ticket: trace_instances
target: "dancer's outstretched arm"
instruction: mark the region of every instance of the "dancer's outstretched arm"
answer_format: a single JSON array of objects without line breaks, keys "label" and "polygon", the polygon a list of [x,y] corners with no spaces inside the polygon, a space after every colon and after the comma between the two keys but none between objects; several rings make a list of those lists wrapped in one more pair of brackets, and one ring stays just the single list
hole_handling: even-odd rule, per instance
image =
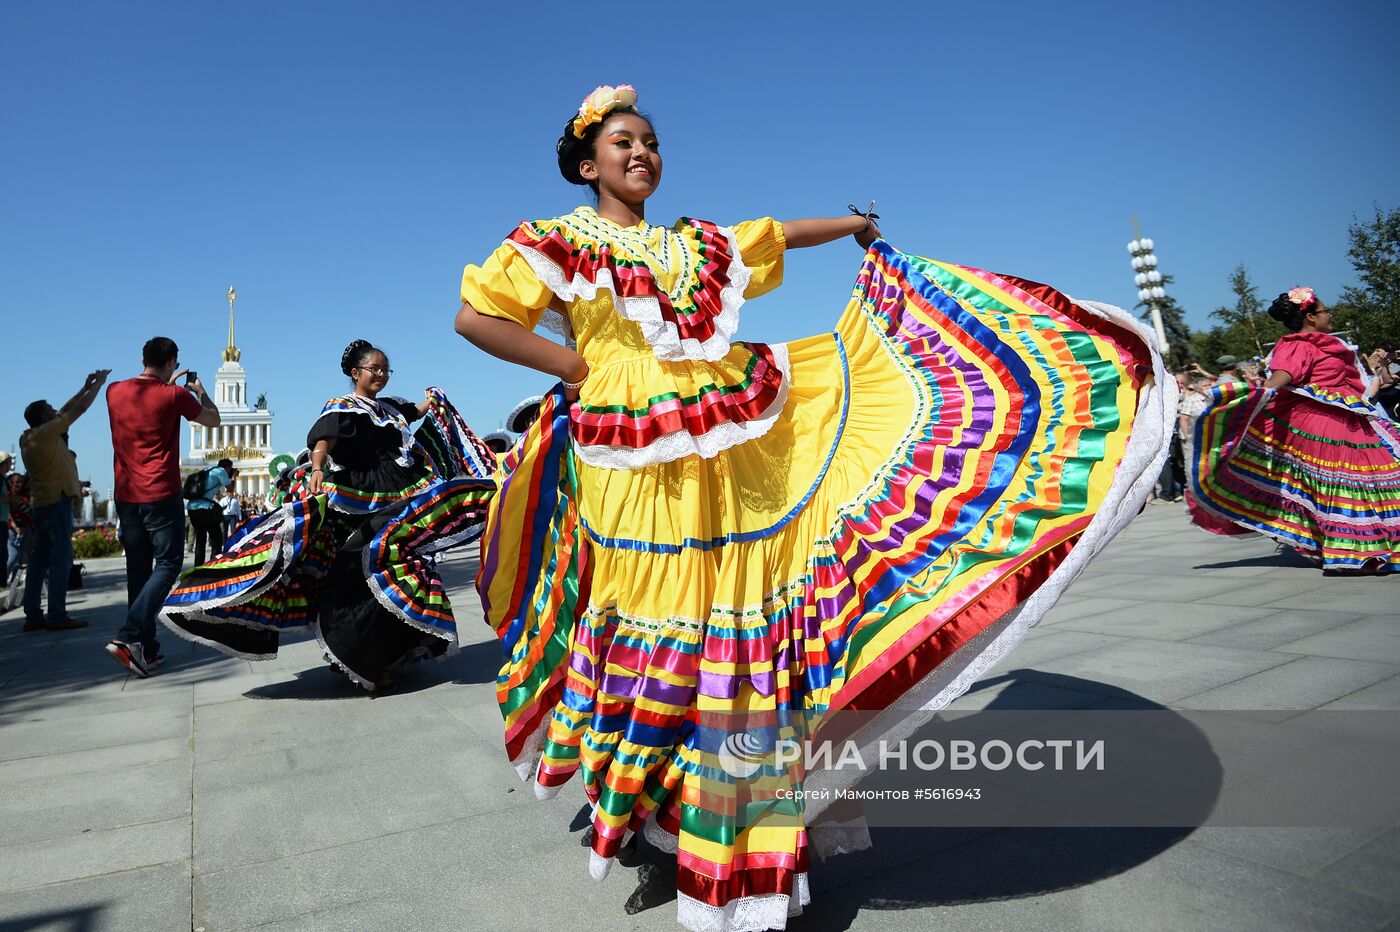
[{"label": "dancer's outstretched arm", "polygon": [[868,221],[864,214],[852,214],[842,217],[797,219],[782,222],[784,237],[789,248],[802,248],[826,244],[847,235],[853,235],[860,246],[865,249],[881,234],[873,219]]}]

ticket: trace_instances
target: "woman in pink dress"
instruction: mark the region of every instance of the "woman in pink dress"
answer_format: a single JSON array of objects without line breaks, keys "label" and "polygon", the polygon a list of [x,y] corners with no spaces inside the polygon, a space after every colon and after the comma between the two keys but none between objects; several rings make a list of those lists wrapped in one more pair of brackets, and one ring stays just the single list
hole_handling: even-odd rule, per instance
[{"label": "woman in pink dress", "polygon": [[1331,314],[1310,287],[1296,287],[1276,298],[1268,312],[1292,331],[1280,339],[1268,360],[1272,373],[1260,388],[1222,384],[1215,389],[1209,407],[1196,421],[1188,503],[1196,525],[1229,537],[1258,531],[1318,560],[1326,574],[1381,574],[1400,569],[1400,434],[1373,402],[1365,400],[1366,388],[1355,347],[1330,333]]}]

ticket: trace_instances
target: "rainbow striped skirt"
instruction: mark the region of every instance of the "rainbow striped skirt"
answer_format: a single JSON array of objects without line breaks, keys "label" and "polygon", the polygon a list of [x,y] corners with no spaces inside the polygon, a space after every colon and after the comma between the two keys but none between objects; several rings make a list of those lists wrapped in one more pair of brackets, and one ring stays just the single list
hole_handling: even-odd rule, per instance
[{"label": "rainbow striped skirt", "polygon": [[1140,325],[1116,308],[1075,303],[1045,285],[903,254],[878,241],[867,253],[836,331],[785,344],[792,377],[783,411],[769,432],[706,458],[695,455],[630,470],[591,467],[570,452],[569,417],[560,388],[545,399],[540,419],[500,464],[498,496],[490,506],[478,587],[504,653],[497,686],[509,759],[543,798],[577,776],[593,808],[591,874],[601,879],[633,832],[677,854],[678,920],[689,929],[779,928],[808,901],[807,868],[810,851],[853,846],[849,824],[824,834],[819,803],[794,799],[778,787],[835,787],[858,776],[769,761],[748,772],[727,765],[705,722],[733,722],[736,728],[798,715],[815,736],[843,709],[868,713],[851,739],[870,746],[947,704],[1016,645],[1094,554],[1141,509],[1165,457],[1174,394]]},{"label": "rainbow striped skirt", "polygon": [[1324,570],[1386,572],[1400,568],[1400,436],[1395,426],[1358,398],[1333,395],[1309,386],[1278,391],[1227,385],[1215,388],[1210,405],[1194,423],[1187,500],[1194,524],[1225,537],[1261,533],[1319,560]]}]

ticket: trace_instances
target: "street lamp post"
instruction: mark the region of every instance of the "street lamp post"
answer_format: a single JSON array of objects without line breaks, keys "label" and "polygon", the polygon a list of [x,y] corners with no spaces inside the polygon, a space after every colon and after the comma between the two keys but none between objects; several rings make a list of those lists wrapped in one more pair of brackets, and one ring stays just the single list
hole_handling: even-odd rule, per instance
[{"label": "street lamp post", "polygon": [[1166,335],[1162,316],[1157,301],[1165,297],[1165,292],[1162,286],[1163,277],[1158,270],[1153,241],[1140,235],[1126,246],[1132,258],[1131,263],[1135,273],[1134,280],[1140,289],[1138,293],[1140,300],[1147,302],[1160,347],[1160,352],[1165,356],[1169,351],[1169,344]]}]

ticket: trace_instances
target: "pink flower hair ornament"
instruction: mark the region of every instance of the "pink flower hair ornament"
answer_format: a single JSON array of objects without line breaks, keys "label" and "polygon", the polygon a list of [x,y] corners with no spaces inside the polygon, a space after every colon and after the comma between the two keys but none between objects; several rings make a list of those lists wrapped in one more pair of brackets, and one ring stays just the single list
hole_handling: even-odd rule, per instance
[{"label": "pink flower hair ornament", "polygon": [[1287,292],[1287,296],[1291,303],[1299,306],[1301,310],[1305,311],[1318,301],[1314,291],[1311,287],[1303,286],[1298,286],[1291,289]]},{"label": "pink flower hair ornament", "polygon": [[612,111],[617,108],[634,106],[637,100],[637,93],[631,85],[622,85],[615,87],[603,85],[598,87],[584,99],[572,124],[572,132],[575,138],[581,138],[589,125],[600,122]]}]

